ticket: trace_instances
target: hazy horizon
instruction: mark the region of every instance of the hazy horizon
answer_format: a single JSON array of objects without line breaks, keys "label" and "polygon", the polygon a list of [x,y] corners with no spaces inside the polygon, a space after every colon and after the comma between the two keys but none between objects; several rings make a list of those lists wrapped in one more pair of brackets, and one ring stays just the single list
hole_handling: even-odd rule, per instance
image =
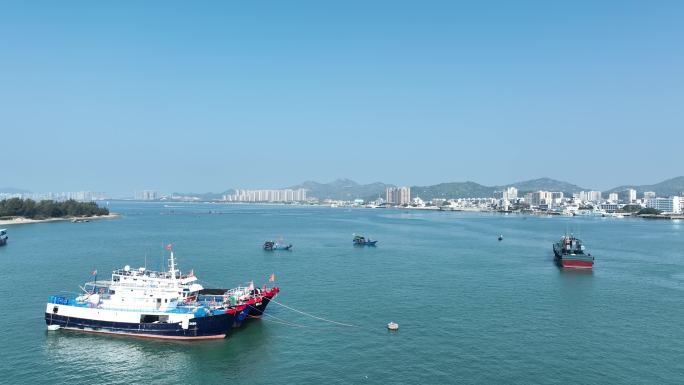
[{"label": "hazy horizon", "polygon": [[[0,190],[8,188],[16,188],[30,191],[33,193],[58,192],[66,192],[89,191],[106,193],[110,197],[119,198],[133,196],[135,192],[141,192],[144,190],[154,190],[161,193],[193,193],[197,194],[212,193],[221,193],[233,189],[281,189],[296,186],[306,182],[330,183],[339,180],[351,180],[361,185],[375,183],[398,184],[384,181],[360,182],[351,178],[335,178],[337,179],[326,181],[320,181],[308,180],[281,186],[231,186],[213,191],[211,190],[184,190],[176,189],[164,190],[151,187],[136,189],[129,191],[107,191],[100,189],[89,189],[35,190],[14,186],[0,186]],[[595,190],[604,191],[624,185],[647,185],[656,184],[665,180],[646,183],[630,183],[628,182],[600,189],[597,189],[591,186],[587,186],[569,181],[545,176],[506,183],[485,184],[477,181],[444,181],[431,184],[432,185],[443,183],[473,182],[489,187],[496,186],[505,186],[537,179],[548,178],[564,182],[570,183],[588,190]],[[428,186],[430,185],[407,184],[405,186],[417,187],[418,186]],[[676,178],[681,176],[675,176],[666,179]]]},{"label": "hazy horizon", "polygon": [[684,58],[683,2],[592,2],[552,3],[539,1],[463,4],[452,2],[362,2],[289,4],[269,1],[256,3],[7,3],[0,7],[3,58],[0,62],[0,157],[4,162],[0,186],[22,188],[36,192],[90,190],[125,196],[144,189],[172,192],[219,192],[231,188],[270,188],[291,186],[306,180],[326,182],[345,177],[363,184],[378,181],[400,185],[429,185],[446,182],[472,181],[485,185],[501,185],[545,176],[600,191],[625,184],[653,184],[682,174],[684,131]]}]

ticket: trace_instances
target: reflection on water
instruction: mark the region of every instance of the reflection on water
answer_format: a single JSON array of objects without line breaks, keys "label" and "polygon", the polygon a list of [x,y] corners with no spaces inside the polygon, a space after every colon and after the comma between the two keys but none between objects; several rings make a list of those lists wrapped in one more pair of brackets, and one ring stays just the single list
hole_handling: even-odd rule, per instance
[{"label": "reflection on water", "polygon": [[[171,378],[194,384],[198,379],[198,373],[208,378],[219,376],[226,378],[247,376],[253,368],[253,362],[257,361],[267,353],[267,341],[270,333],[268,326],[258,320],[247,324],[235,334],[225,340],[191,341],[168,341],[62,330],[46,332],[44,351],[46,359],[51,367],[69,369],[56,371],[53,378],[59,382],[84,383],[106,379],[108,383],[129,383],[160,382]],[[156,365],[159,370],[149,370]]]}]

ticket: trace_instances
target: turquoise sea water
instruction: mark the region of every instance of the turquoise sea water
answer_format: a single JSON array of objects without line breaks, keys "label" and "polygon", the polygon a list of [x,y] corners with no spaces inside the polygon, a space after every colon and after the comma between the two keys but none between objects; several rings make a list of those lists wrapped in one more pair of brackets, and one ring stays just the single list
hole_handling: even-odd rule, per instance
[{"label": "turquoise sea water", "polygon": [[[684,371],[684,222],[625,219],[547,217],[311,207],[199,204],[111,203],[110,210],[124,214],[120,219],[77,224],[53,223],[9,226],[10,244],[0,248],[1,277],[0,282],[0,383],[70,383],[77,384],[178,383],[289,384],[324,383],[386,384],[391,383],[477,383],[558,384],[577,383],[648,384],[683,383]],[[236,286],[252,279],[260,286],[273,271],[282,290],[278,302],[325,318],[359,326],[347,327],[325,323],[271,303],[263,320],[251,322],[225,340],[198,342],[167,342],[59,331],[47,333],[42,313],[49,295],[62,290],[75,292],[95,268],[102,276],[126,264],[160,268],[163,244],[173,241],[181,269],[193,269],[207,287]],[[561,271],[554,265],[551,246],[565,231],[574,231],[598,259],[593,272]],[[265,239],[282,237],[294,244],[294,251],[269,253],[260,248]],[[355,231],[379,240],[377,248],[354,248],[350,241]],[[401,329],[394,334],[385,330],[388,321],[398,322]]]}]

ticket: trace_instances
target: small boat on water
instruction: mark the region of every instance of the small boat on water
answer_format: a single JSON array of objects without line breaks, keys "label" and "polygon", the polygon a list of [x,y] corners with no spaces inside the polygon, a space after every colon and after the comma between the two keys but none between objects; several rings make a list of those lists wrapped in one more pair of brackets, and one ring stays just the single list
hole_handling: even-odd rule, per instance
[{"label": "small boat on water", "polygon": [[276,241],[266,241],[263,246],[264,250],[270,251],[279,250],[291,250],[292,246],[292,244],[286,244],[280,243]]},{"label": "small boat on water", "polygon": [[572,235],[568,236],[567,235],[561,237],[559,241],[553,244],[553,249],[556,263],[563,268],[592,269],[594,262],[594,257],[589,253],[585,253],[585,248],[581,240]]},{"label": "small boat on water", "polygon": [[369,238],[365,238],[364,236],[358,235],[354,235],[353,242],[354,245],[361,246],[375,246],[377,242],[377,240],[372,240]]},{"label": "small boat on water", "polygon": [[7,229],[0,229],[0,246],[6,245],[8,240]]},{"label": "small boat on water", "polygon": [[498,241],[502,241],[503,239],[503,235],[499,235],[498,240]]},{"label": "small boat on water", "polygon": [[399,329],[399,325],[398,324],[394,322],[389,322],[387,326],[390,331],[397,331]]}]

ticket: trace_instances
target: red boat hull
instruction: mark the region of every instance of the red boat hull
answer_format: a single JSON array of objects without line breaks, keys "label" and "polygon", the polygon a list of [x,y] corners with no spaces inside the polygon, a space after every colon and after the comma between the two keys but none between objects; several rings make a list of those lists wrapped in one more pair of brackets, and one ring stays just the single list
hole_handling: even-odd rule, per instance
[{"label": "red boat hull", "polygon": [[587,269],[592,269],[593,267],[593,261],[576,260],[568,259],[561,259],[559,262],[562,267],[564,268]]}]

